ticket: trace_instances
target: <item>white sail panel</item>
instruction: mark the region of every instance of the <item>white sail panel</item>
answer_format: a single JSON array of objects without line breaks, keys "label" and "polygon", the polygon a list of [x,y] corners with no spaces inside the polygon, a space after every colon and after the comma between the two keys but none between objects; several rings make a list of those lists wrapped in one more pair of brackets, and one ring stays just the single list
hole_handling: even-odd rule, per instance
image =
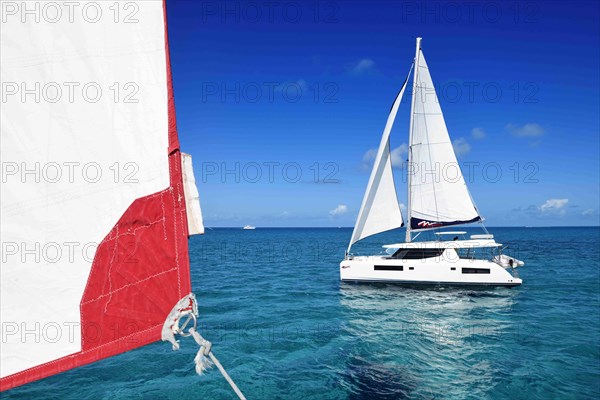
[{"label": "white sail panel", "polygon": [[393,177],[389,147],[389,140],[386,145],[380,161],[380,168],[374,170],[373,185],[369,185],[369,189],[366,194],[353,233],[350,246],[356,242],[362,239],[375,234],[403,226],[403,221],[397,198]]},{"label": "white sail panel", "polygon": [[422,52],[420,52],[419,63],[416,73],[417,85],[415,95],[413,122],[410,146],[411,173],[410,202],[410,229],[424,229],[442,226],[473,222],[481,219],[469,193],[454,152],[428,67]]},{"label": "white sail panel", "polygon": [[361,207],[348,249],[356,242],[362,239],[375,234],[403,226],[403,221],[397,197],[393,176],[390,151],[390,135],[407,83],[412,67],[402,87],[393,104],[384,129],[382,137]]},{"label": "white sail panel", "polygon": [[188,232],[190,235],[199,234],[204,234],[205,231],[203,223],[198,189],[196,185],[191,155],[185,153],[181,153],[181,157],[183,178],[183,187],[185,195],[187,220],[188,226]]}]

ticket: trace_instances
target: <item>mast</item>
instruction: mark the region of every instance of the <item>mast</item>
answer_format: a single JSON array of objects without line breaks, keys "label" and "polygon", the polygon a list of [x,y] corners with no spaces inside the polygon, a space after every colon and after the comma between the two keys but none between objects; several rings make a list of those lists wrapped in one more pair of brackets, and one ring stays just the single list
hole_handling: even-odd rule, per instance
[{"label": "mast", "polygon": [[407,168],[407,172],[409,172],[408,168],[411,168],[410,173],[408,173],[408,189],[407,212],[406,235],[405,242],[411,242],[411,196],[412,174],[413,170],[411,165],[412,159],[412,141],[413,125],[415,102],[416,98],[417,78],[419,67],[419,54],[421,41],[421,37],[417,37],[416,42],[416,50],[414,62],[413,85],[410,119],[409,132],[408,161]]}]

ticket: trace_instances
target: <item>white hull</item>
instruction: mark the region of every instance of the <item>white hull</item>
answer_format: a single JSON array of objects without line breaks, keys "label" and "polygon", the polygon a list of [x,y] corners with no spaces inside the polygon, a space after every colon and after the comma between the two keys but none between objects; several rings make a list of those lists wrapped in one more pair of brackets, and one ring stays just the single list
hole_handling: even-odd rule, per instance
[{"label": "white hull", "polygon": [[522,280],[514,277],[505,269],[492,261],[473,259],[449,259],[443,256],[423,259],[393,259],[381,256],[374,256],[356,257],[344,260],[340,264],[341,281],[386,282],[422,285],[470,285],[493,286],[521,286]]}]

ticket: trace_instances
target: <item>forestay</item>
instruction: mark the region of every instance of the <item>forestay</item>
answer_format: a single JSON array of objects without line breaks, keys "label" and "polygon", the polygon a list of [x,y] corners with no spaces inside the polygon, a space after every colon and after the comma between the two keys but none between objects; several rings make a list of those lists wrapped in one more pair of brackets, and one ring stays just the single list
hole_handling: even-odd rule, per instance
[{"label": "forestay", "polygon": [[362,239],[375,234],[403,226],[403,220],[397,197],[393,176],[390,149],[390,134],[412,69],[412,65],[407,77],[393,104],[386,123],[368,184],[349,245],[348,252],[354,243]]}]

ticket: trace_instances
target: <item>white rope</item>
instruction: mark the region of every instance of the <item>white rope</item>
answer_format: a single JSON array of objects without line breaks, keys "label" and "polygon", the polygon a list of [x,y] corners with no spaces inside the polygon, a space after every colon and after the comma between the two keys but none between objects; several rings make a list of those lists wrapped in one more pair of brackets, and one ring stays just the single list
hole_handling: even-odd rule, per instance
[{"label": "white rope", "polygon": [[[212,343],[202,337],[196,330],[198,312],[195,294],[191,293],[178,302],[172,310],[165,321],[162,332],[162,340],[171,342],[173,346],[173,350],[179,350],[179,341],[175,339],[175,335],[186,336],[192,336],[196,342],[200,347],[194,360],[196,367],[196,372],[201,375],[214,364],[225,378],[240,400],[246,400],[246,398],[221,364],[212,351]],[[193,326],[189,328],[187,333],[184,331],[191,320],[193,322]],[[183,317],[187,317],[180,328]]]},{"label": "white rope", "polygon": [[[211,350],[212,344],[201,336],[194,328],[190,328],[189,331],[194,339],[201,346],[194,361],[196,362],[196,372],[200,375],[214,363],[220,371],[223,376],[237,395],[240,400],[247,400],[243,394],[232,379],[219,361]],[[211,360],[205,357],[209,356]]]}]

